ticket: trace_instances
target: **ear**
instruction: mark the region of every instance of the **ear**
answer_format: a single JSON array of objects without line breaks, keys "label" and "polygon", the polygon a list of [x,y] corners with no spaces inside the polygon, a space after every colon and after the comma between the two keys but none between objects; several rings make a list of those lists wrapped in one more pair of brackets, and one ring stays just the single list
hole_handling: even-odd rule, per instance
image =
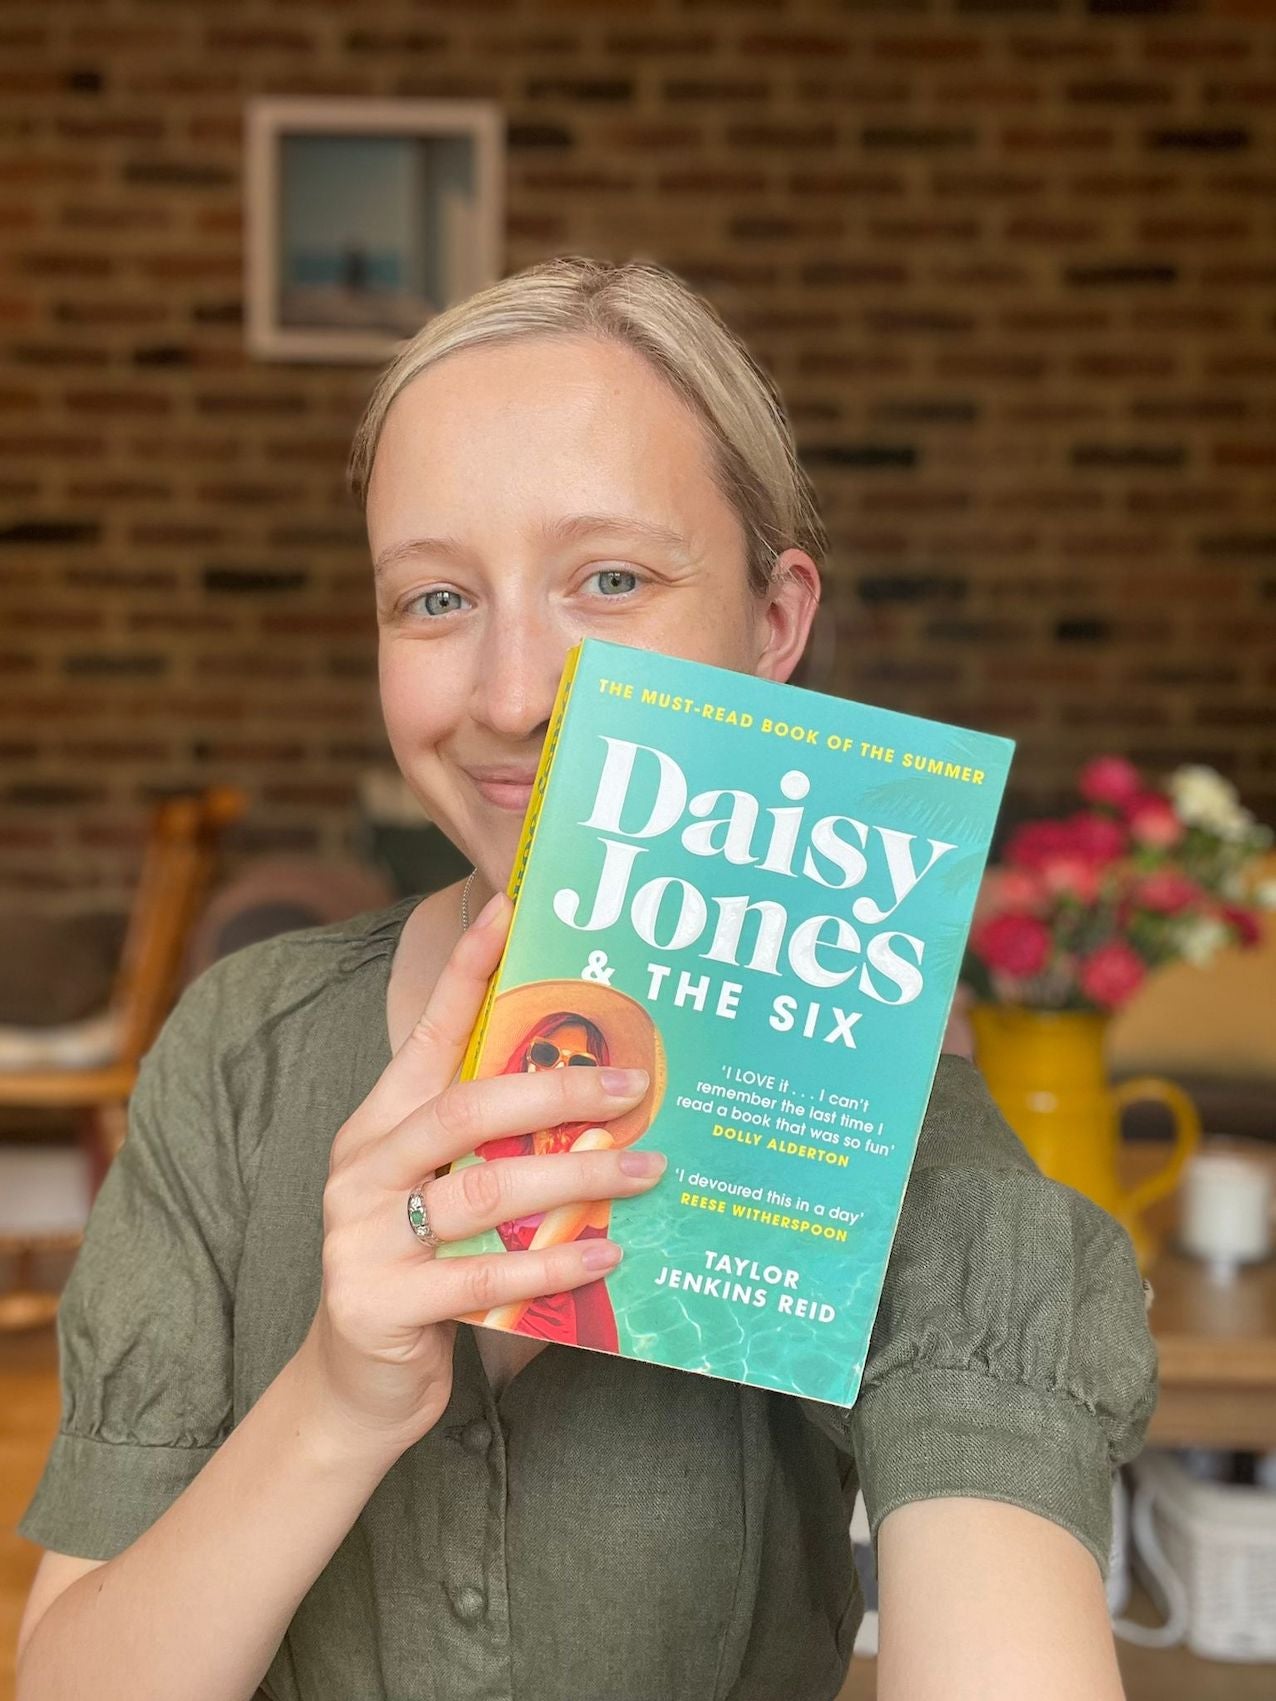
[{"label": "ear", "polygon": [[789,679],[803,655],[821,596],[821,583],[819,571],[812,557],[800,548],[790,548],[777,559],[771,583],[764,596],[756,598],[755,628],[758,646],[755,671],[759,676],[783,683]]}]

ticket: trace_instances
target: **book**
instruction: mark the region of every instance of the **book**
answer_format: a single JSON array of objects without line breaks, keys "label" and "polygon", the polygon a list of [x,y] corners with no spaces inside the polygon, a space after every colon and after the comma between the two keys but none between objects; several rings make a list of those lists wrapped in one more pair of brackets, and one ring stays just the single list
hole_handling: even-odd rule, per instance
[{"label": "book", "polygon": [[467,1321],[846,1406],[853,1404],[1014,746],[1009,739],[591,637],[568,654],[507,888],[516,908],[461,1068],[462,1080],[548,1066],[642,1065],[651,1077],[642,1102],[599,1127],[577,1124],[487,1142],[453,1167],[514,1154],[645,1142],[667,1155],[667,1171],[643,1196],[563,1208],[438,1248],[438,1256],[517,1250],[580,1237],[608,1236],[625,1249],[620,1266],[582,1289],[470,1316]]}]

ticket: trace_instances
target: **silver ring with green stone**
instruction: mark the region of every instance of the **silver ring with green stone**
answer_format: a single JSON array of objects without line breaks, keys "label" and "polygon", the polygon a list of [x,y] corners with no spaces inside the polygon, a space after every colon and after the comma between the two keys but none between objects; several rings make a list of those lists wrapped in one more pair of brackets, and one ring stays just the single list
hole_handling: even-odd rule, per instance
[{"label": "silver ring with green stone", "polygon": [[407,1209],[409,1223],[414,1234],[419,1240],[432,1248],[438,1247],[439,1241],[438,1237],[431,1228],[428,1212],[424,1200],[423,1183],[409,1194]]}]

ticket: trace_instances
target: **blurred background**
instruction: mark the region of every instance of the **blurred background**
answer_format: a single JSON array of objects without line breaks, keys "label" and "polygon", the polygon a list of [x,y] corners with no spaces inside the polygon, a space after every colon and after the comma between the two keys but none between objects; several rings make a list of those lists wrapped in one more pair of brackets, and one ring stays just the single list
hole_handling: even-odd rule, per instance
[{"label": "blurred background", "polygon": [[[4,1520],[20,1513],[56,1420],[51,1311],[93,1187],[119,1141],[131,1072],[181,983],[221,953],[280,928],[339,918],[448,881],[466,867],[399,788],[379,721],[367,542],[342,478],[350,438],[379,364],[437,306],[556,252],[658,260],[708,297],[780,386],[830,532],[824,606],[802,684],[1018,740],[1002,831],[1075,805],[1078,772],[1098,755],[1118,754],[1148,778],[1196,764],[1221,776],[1258,826],[1276,824],[1276,11],[1269,0],[422,0],[23,0],[0,7],[0,1135],[0,1281],[9,1281],[0,1348]],[[1172,1651],[1122,1644],[1131,1696],[1260,1696],[1276,1686],[1276,1486],[1262,1475],[1276,1448],[1276,1304],[1266,1230],[1236,1258],[1173,1251],[1181,1197],[1167,1191],[1146,1234],[1175,1406],[1158,1439],[1182,1475],[1179,1513],[1161,1511],[1161,1541],[1195,1489],[1232,1496],[1196,1509],[1214,1533],[1237,1512],[1246,1563],[1182,1536],[1178,1609],[1150,1586],[1131,1611],[1174,1630]],[[1200,1125],[1268,1191],[1276,1068],[1276,951],[1268,927],[1196,964],[1171,962],[1105,1032],[1112,1079],[1156,1072],[1189,1093]],[[0,1630],[13,1625],[34,1553],[0,1537]],[[1226,1605],[1200,1602],[1227,1570]],[[846,1693],[872,1694],[867,1660]],[[1155,1111],[1133,1132],[1165,1136]]]}]

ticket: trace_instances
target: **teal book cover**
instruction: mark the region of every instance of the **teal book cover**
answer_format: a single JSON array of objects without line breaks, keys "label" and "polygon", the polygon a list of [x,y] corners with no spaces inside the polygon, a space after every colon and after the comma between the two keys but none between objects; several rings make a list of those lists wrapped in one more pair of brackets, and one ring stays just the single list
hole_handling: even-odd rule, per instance
[{"label": "teal book cover", "polygon": [[520,1153],[648,1142],[669,1158],[663,1178],[641,1197],[562,1208],[439,1249],[439,1256],[508,1251],[604,1234],[625,1248],[617,1269],[577,1290],[474,1316],[468,1321],[845,1406],[855,1401],[893,1238],[1014,748],[1011,740],[643,650],[588,638],[567,657],[508,888],[515,905],[510,934],[461,1069],[466,1079],[556,1065],[642,1065],[652,1079],[643,1101],[601,1127],[573,1125],[488,1142],[462,1164]]}]

